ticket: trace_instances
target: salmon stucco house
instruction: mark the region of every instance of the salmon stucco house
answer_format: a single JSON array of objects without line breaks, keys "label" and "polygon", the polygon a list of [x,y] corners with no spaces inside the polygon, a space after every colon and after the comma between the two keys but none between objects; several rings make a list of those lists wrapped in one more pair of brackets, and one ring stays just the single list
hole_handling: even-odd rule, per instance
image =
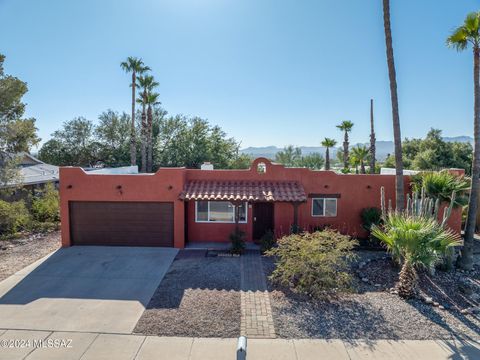
[{"label": "salmon stucco house", "polygon": [[[338,174],[332,171],[315,171],[304,168],[287,168],[263,158],[257,158],[249,170],[214,170],[175,168],[162,168],[153,174],[119,175],[89,174],[80,168],[66,167],[60,169],[60,190],[63,246],[80,245],[113,245],[183,247],[188,243],[201,242],[225,242],[235,227],[235,214],[237,209],[239,226],[246,234],[246,241],[258,240],[270,229],[278,237],[288,234],[294,224],[306,230],[311,230],[327,226],[337,229],[343,233],[361,237],[366,235],[361,222],[360,212],[367,207],[380,207],[380,188],[384,186],[387,198],[395,200],[394,185],[395,175],[368,175]],[[461,219],[460,213],[456,210],[450,219],[450,226],[460,232]],[[405,177],[405,190],[409,189],[409,178]]]}]

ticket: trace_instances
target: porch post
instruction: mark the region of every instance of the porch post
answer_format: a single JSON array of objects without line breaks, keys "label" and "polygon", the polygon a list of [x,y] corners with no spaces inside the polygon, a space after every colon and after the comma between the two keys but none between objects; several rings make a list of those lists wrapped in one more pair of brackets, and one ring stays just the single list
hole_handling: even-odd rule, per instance
[{"label": "porch post", "polygon": [[230,202],[234,208],[234,215],[235,227],[237,233],[239,230],[239,206],[243,203],[240,201],[230,201]]},{"label": "porch post", "polygon": [[292,202],[293,208],[293,221],[292,232],[294,233],[298,233],[298,208],[300,204],[300,202]]}]

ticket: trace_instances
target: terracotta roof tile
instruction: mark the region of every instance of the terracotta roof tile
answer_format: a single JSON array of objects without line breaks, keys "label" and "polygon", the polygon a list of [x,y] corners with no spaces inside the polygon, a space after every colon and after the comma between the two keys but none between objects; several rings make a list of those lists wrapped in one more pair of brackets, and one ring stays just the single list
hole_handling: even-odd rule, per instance
[{"label": "terracotta roof tile", "polygon": [[186,200],[212,200],[235,201],[249,201],[253,202],[257,201],[280,202],[303,202],[308,200],[302,185],[294,181],[226,181],[204,180],[189,181],[180,197]]}]

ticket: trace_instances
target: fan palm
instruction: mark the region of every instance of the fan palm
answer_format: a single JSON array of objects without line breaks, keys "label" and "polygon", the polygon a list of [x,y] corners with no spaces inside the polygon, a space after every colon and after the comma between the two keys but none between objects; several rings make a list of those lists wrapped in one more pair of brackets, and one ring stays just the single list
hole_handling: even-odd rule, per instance
[{"label": "fan palm", "polygon": [[426,196],[435,200],[439,199],[442,202],[450,203],[452,200],[452,192],[456,195],[453,203],[454,207],[465,206],[468,202],[467,194],[470,187],[470,181],[468,178],[457,176],[445,170],[438,172],[426,172],[415,175],[411,178],[412,188],[416,193],[420,193],[424,189]]},{"label": "fan palm", "polygon": [[468,210],[465,228],[464,243],[459,263],[462,268],[468,270],[472,268],[473,264],[473,250],[474,236],[476,224],[476,214],[478,206],[477,200],[479,195],[480,177],[480,82],[479,78],[480,74],[480,12],[473,12],[468,14],[462,25],[453,31],[447,40],[447,45],[459,51],[465,50],[471,45],[473,49],[474,68],[474,151],[472,169],[472,177]]},{"label": "fan palm", "polygon": [[393,49],[390,16],[390,4],[389,0],[383,0],[383,13],[387,60],[389,77],[392,111],[394,139],[395,162],[396,174],[395,182],[396,194],[396,210],[401,211],[404,209],[405,201],[403,177],[403,166],[402,149],[400,125],[398,102],[397,87],[396,74]]},{"label": "fan palm", "polygon": [[348,134],[352,129],[354,125],[353,122],[346,120],[348,121],[343,121],[341,124],[337,125],[337,128],[344,132],[343,153],[344,170],[348,170],[349,166],[349,138]]},{"label": "fan palm", "polygon": [[353,156],[356,160],[356,161],[360,166],[360,170],[361,174],[366,174],[365,163],[367,160],[369,156],[369,150],[367,147],[363,146],[357,146],[352,149],[352,152]]},{"label": "fan palm", "polygon": [[329,149],[335,146],[336,146],[337,142],[336,140],[330,138],[326,138],[322,141],[321,145],[325,147],[326,148],[325,157],[325,170],[330,170],[330,154]]},{"label": "fan palm", "polygon": [[416,268],[432,268],[447,252],[451,247],[459,244],[459,236],[449,229],[444,228],[435,218],[424,216],[411,216],[403,212],[390,212],[384,220],[384,225],[380,227],[376,225],[372,225],[372,235],[384,243],[395,259],[402,263],[402,267],[399,276],[399,282],[397,287],[399,295],[405,298],[409,298],[414,295],[417,282]]},{"label": "fan palm", "polygon": [[152,138],[153,116],[153,107],[160,104],[158,100],[160,94],[149,92],[146,97],[147,109],[147,130],[148,128],[147,136],[147,172],[152,172],[153,164],[153,149]]},{"label": "fan palm", "polygon": [[145,172],[147,169],[147,152],[149,151],[148,142],[148,138],[152,132],[147,121],[147,115],[146,111],[147,103],[147,96],[153,89],[159,85],[159,83],[155,81],[153,76],[149,75],[139,76],[137,80],[137,85],[141,90],[141,98],[136,101],[142,105],[142,126],[141,137],[142,135],[141,144],[141,157],[142,161],[141,168],[141,172]]},{"label": "fan palm", "polygon": [[136,165],[136,149],[135,126],[135,114],[136,92],[136,76],[142,74],[150,70],[149,66],[145,66],[142,60],[138,58],[132,57],[128,57],[126,61],[121,63],[120,65],[123,70],[128,73],[132,72],[131,88],[132,86],[132,110],[131,127],[130,150],[130,161],[132,166]]}]

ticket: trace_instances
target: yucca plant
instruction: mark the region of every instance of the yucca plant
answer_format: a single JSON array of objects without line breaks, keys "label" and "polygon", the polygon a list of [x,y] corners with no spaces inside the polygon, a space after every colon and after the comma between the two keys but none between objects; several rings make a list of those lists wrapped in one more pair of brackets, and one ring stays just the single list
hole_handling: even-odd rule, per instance
[{"label": "yucca plant", "polygon": [[425,189],[422,190],[420,197],[415,193],[408,199],[406,209],[402,211],[393,211],[390,204],[386,209],[384,190],[382,187],[381,192],[381,198],[383,226],[372,225],[372,235],[384,243],[394,258],[402,264],[397,289],[400,296],[406,298],[412,297],[415,293],[417,282],[417,276],[416,269],[421,268],[432,269],[448,252],[454,246],[459,245],[460,236],[445,226],[450,215],[455,199],[455,193],[451,194],[452,202],[444,211],[442,219],[439,221],[439,200],[434,200],[425,196]]}]

